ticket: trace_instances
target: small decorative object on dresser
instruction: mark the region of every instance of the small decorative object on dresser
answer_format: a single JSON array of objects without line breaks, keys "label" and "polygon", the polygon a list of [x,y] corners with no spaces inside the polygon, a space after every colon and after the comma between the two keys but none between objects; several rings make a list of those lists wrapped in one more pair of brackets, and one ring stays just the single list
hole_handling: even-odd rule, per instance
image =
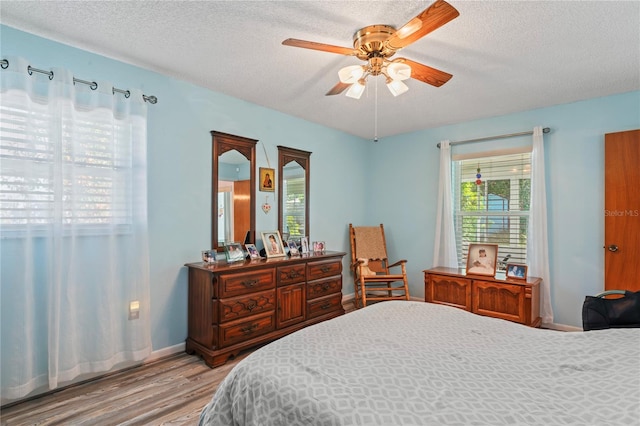
[{"label": "small decorative object on dresser", "polygon": [[203,262],[208,263],[214,263],[216,260],[216,251],[214,250],[205,250],[203,251],[202,252],[202,258]]},{"label": "small decorative object on dresser", "polygon": [[467,259],[467,263],[466,274],[494,276],[496,271],[496,262],[498,251],[498,245],[494,244],[485,244],[471,243],[469,247]]},{"label": "small decorative object on dresser", "polygon": [[325,250],[325,242],[323,241],[315,241],[317,242],[313,242],[313,251],[316,252],[324,252]]},{"label": "small decorative object on dresser", "polygon": [[267,258],[280,257],[286,256],[286,254],[280,233],[278,230],[274,231],[262,232],[261,234]]},{"label": "small decorative object on dresser", "polygon": [[523,264],[508,263],[506,267],[506,275],[507,279],[526,280],[527,274],[527,266]]},{"label": "small decorative object on dresser", "polygon": [[252,260],[258,259],[262,258],[261,257],[257,248],[254,244],[245,244],[245,248],[246,248],[249,255]]},{"label": "small decorative object on dresser", "polygon": [[290,256],[298,256],[301,254],[300,253],[297,246],[295,241],[291,240],[290,239],[287,243],[287,244],[289,248],[289,252]]},{"label": "small decorative object on dresser", "polygon": [[241,244],[237,242],[232,242],[225,244],[224,249],[227,262],[231,262],[244,261],[245,259],[245,255],[242,248]]},{"label": "small decorative object on dresser", "polygon": [[310,252],[309,247],[308,237],[304,236],[306,237],[302,237],[300,241],[302,254],[306,254]]}]

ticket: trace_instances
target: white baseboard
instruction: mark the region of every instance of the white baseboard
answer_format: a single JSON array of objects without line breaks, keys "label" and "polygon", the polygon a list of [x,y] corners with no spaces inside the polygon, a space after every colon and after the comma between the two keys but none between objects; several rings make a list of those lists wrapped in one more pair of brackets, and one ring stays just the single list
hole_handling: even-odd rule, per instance
[{"label": "white baseboard", "polygon": [[143,365],[144,364],[150,363],[161,359],[185,351],[185,342],[179,344],[154,351],[143,361]]}]

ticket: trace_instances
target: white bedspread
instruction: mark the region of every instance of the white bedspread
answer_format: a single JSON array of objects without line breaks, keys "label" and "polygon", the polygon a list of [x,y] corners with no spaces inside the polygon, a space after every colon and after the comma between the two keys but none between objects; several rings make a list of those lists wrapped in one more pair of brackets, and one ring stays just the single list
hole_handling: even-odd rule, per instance
[{"label": "white bedspread", "polygon": [[208,425],[386,425],[640,425],[640,329],[618,329],[584,332],[564,332],[536,329],[505,321],[476,315],[455,308],[420,302],[388,301],[304,329],[261,348],[239,363],[225,379],[201,414],[200,423]]}]

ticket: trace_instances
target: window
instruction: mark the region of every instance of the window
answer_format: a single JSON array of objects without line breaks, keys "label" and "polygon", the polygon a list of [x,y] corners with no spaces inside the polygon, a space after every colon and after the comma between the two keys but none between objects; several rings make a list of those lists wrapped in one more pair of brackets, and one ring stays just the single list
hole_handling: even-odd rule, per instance
[{"label": "window", "polygon": [[530,207],[531,169],[531,152],[500,155],[453,160],[452,166],[454,195],[454,221],[458,254],[458,263],[461,268],[465,267],[469,244],[476,243],[499,244],[497,268],[504,270],[506,262],[526,263],[527,231]]},{"label": "window", "polygon": [[289,233],[290,237],[300,238],[306,236],[304,227],[305,221],[305,179],[304,174],[300,176],[288,176],[283,180],[284,202],[284,206],[285,232]]},{"label": "window", "polygon": [[51,116],[49,105],[28,101],[28,110],[20,104],[25,98],[11,102],[12,96],[22,96],[14,92],[6,92],[1,106],[0,137],[0,223],[4,233],[24,230],[26,226],[71,225],[95,229],[103,228],[107,225],[130,225],[132,221],[132,181],[134,177],[132,160],[131,133],[133,126],[127,121],[114,123],[112,112],[101,109],[86,111],[75,109],[58,117]]}]

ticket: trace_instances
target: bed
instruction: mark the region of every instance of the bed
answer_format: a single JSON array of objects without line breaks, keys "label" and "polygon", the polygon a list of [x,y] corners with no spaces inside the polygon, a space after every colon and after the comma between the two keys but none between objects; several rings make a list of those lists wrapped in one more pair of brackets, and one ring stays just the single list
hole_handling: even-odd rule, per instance
[{"label": "bed", "polygon": [[480,316],[456,308],[422,302],[390,301],[375,304],[334,319],[308,327],[262,347],[237,364],[220,385],[200,416],[200,424],[209,425],[492,425],[637,425],[640,418],[640,329],[614,329],[585,332],[563,332],[533,328],[498,319]]}]

